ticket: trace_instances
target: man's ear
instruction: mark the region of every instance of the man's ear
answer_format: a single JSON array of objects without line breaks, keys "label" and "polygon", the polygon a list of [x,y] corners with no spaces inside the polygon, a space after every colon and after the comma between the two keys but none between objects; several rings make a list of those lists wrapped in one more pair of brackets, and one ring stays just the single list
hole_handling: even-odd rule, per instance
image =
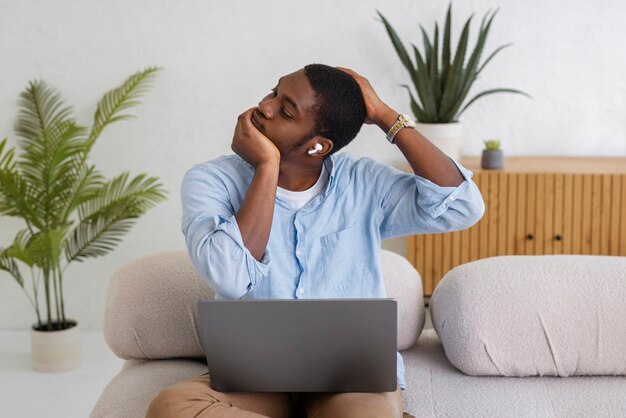
[{"label": "man's ear", "polygon": [[316,144],[320,144],[323,148],[314,154],[316,156],[325,156],[329,154],[332,150],[334,148],[334,144],[333,141],[327,138],[318,135],[313,143],[313,148]]}]

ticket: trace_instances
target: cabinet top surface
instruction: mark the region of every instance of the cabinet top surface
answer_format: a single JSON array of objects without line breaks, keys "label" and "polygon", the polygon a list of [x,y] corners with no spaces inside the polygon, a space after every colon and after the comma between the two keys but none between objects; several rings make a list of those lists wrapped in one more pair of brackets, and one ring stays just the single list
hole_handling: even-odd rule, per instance
[{"label": "cabinet top surface", "polygon": [[500,170],[482,169],[480,166],[481,157],[462,157],[460,161],[463,166],[474,172],[504,172],[513,173],[517,172],[556,173],[571,173],[626,174],[626,157],[531,157],[522,156],[518,157],[504,157],[504,168]]}]

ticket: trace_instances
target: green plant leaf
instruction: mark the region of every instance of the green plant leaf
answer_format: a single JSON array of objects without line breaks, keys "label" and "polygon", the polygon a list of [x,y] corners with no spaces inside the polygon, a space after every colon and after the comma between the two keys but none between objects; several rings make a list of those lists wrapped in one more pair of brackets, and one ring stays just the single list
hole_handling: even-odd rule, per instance
[{"label": "green plant leaf", "polygon": [[85,129],[77,125],[72,121],[60,121],[51,127],[44,129],[36,140],[25,141],[22,155],[18,163],[23,178],[28,184],[34,195],[33,206],[48,230],[67,221],[59,217],[64,212],[58,208],[66,208],[71,197],[68,193],[76,180],[76,169],[79,165],[83,149]]},{"label": "green plant leaf", "polygon": [[428,117],[424,112],[415,99],[408,85],[404,84],[400,85],[406,89],[410,97],[412,111],[417,120],[424,121],[428,121]]},{"label": "green plant leaf", "polygon": [[61,96],[57,91],[42,80],[30,81],[25,91],[21,93],[19,102],[20,110],[14,128],[17,135],[23,139],[34,141],[39,137],[42,131],[60,122],[67,121],[72,111],[71,107],[66,106]]},{"label": "green plant leaf", "polygon": [[515,93],[524,95],[530,98],[533,98],[525,92],[519,90],[506,88],[496,88],[492,89],[486,90],[478,94],[469,101],[463,108],[459,113],[459,116],[475,101],[480,98],[490,94],[498,93],[502,92]]},{"label": "green plant leaf", "polygon": [[440,108],[439,119],[446,122],[453,122],[452,116],[450,113],[450,109],[454,106],[456,97],[458,96],[462,80],[463,70],[463,66],[465,59],[465,54],[467,46],[469,34],[469,28],[473,15],[466,21],[459,41],[455,55],[454,61],[450,69],[450,73],[445,85]]},{"label": "green plant leaf", "polygon": [[122,237],[130,231],[135,222],[136,218],[124,218],[119,215],[116,217],[99,217],[80,224],[72,232],[65,250],[65,256],[68,262],[75,261],[83,261],[87,258],[94,258],[104,256],[110,252],[122,241]]},{"label": "green plant leaf", "polygon": [[66,189],[67,197],[63,200],[66,204],[62,212],[61,219],[68,219],[69,215],[75,211],[79,205],[90,200],[95,199],[100,196],[105,186],[105,180],[101,173],[97,171],[93,165],[88,167],[86,164],[81,164],[75,167],[74,180]]},{"label": "green plant leaf", "polygon": [[431,80],[433,77],[433,73],[431,73],[431,62],[430,60],[432,56],[432,46],[430,42],[429,38],[425,30],[421,24],[419,29],[421,29],[424,47],[424,59],[426,66],[428,69],[428,75]]},{"label": "green plant leaf", "polygon": [[0,248],[0,270],[3,270],[9,273],[16,281],[21,288],[24,288],[24,280],[20,272],[17,264],[14,258],[8,255],[5,249]]},{"label": "green plant leaf", "polygon": [[81,218],[81,222],[71,233],[65,253],[67,261],[81,261],[85,258],[101,256],[112,250],[120,241],[122,236],[129,231],[133,224],[135,219],[144,213],[151,207],[165,198],[164,192],[155,177],[148,177],[144,174],[138,175],[128,183],[128,173],[123,173],[106,184],[100,196],[84,203],[78,208]]},{"label": "green plant leaf", "polygon": [[10,212],[13,209],[7,199],[3,184],[3,180],[6,176],[10,176],[14,172],[16,164],[14,158],[14,148],[9,149],[5,152],[4,152],[7,142],[6,138],[0,141],[0,215]]},{"label": "green plant leaf", "polygon": [[431,89],[431,83],[428,77],[428,70],[416,46],[412,45],[417,65],[415,84],[422,104],[425,112],[429,119],[436,118],[437,116],[437,106],[435,101],[433,92]]},{"label": "green plant leaf", "polygon": [[383,15],[378,11],[377,12],[383,23],[394,48],[402,63],[410,74],[412,74],[414,70],[414,67],[409,55],[402,42],[398,36],[395,30]]},{"label": "green plant leaf", "polygon": [[431,89],[433,92],[434,99],[436,107],[435,113],[438,117],[440,98],[441,98],[442,90],[441,79],[440,79],[438,58],[439,54],[439,31],[438,26],[439,25],[435,24],[435,31],[433,44],[433,48],[431,52],[430,62],[431,84]]},{"label": "green plant leaf", "polygon": [[[14,154],[15,150],[14,148],[8,149],[5,154],[4,149],[7,143],[7,138],[4,138],[0,143],[0,170],[14,170],[16,163],[14,159]],[[1,188],[0,191],[1,194]]]},{"label": "green plant leaf", "polygon": [[32,254],[30,245],[32,241],[32,236],[29,230],[26,229],[18,232],[15,237],[12,245],[5,250],[7,256],[9,256],[22,262],[31,268],[35,263],[35,256]]},{"label": "green plant leaf", "polygon": [[60,258],[61,254],[66,242],[69,225],[63,225],[56,228],[35,233],[28,242],[28,250],[32,257],[35,264],[43,270],[51,271],[59,266]]},{"label": "green plant leaf", "polygon": [[42,214],[38,210],[38,204],[37,200],[38,196],[37,190],[33,189],[25,179],[15,170],[0,170],[0,216],[22,217],[28,224],[40,229],[44,228]]},{"label": "green plant leaf", "polygon": [[477,77],[477,68],[489,31],[492,22],[498,10],[497,8],[496,10],[489,18],[489,13],[485,14],[482,20],[479,32],[478,40],[475,47],[461,76],[461,81],[460,92],[455,98],[453,106],[449,110],[450,118],[454,120],[458,118],[457,112],[465,99],[473,83]]},{"label": "green plant leaf", "polygon": [[139,99],[147,90],[156,72],[161,69],[154,67],[150,67],[145,70],[138,72],[127,79],[120,87],[113,89],[106,93],[99,103],[94,116],[94,123],[85,145],[85,153],[88,154],[91,148],[105,127],[111,123],[121,120],[134,117],[133,115],[123,112],[128,109],[137,105],[140,103]]},{"label": "green plant leaf", "polygon": [[[151,68],[128,78],[122,86],[107,93],[100,102],[94,117],[94,125],[87,136],[87,130],[76,123],[71,116],[71,108],[66,106],[58,93],[41,81],[32,81],[20,97],[21,110],[15,124],[19,147],[7,149],[7,139],[0,141],[0,216],[18,216],[26,222],[27,229],[18,232],[9,248],[0,250],[0,269],[8,271],[24,289],[24,281],[19,271],[20,263],[41,271],[46,288],[46,309],[51,322],[52,304],[56,304],[56,310],[59,321],[64,319],[63,291],[56,286],[60,283],[60,258],[63,252],[68,253],[68,231],[77,221],[72,217],[89,216],[78,224],[92,231],[89,243],[72,236],[75,244],[73,256],[79,258],[94,255],[100,245],[110,245],[112,236],[119,241],[122,234],[128,231],[135,219],[164,198],[165,193],[157,178],[140,175],[129,181],[127,173],[107,182],[94,166],[86,164],[89,152],[97,137],[108,124],[131,117],[126,110],[139,103],[139,97],[146,89],[151,76],[157,69]],[[26,292],[41,324],[37,291],[34,289],[34,299]],[[55,283],[54,295],[49,294],[51,280]],[[116,197],[115,183],[123,192]]]},{"label": "green plant leaf", "polygon": [[138,216],[158,202],[165,199],[165,193],[161,185],[156,177],[148,177],[144,174],[140,174],[134,178],[128,183],[129,172],[124,172],[103,185],[102,189],[98,196],[85,202],[78,206],[77,210],[81,221],[88,221],[103,216],[109,216],[113,217],[122,212],[125,216],[132,217]]},{"label": "green plant leaf", "polygon": [[505,48],[510,46],[514,44],[512,43],[509,43],[505,44],[496,49],[485,61],[478,70],[477,73],[477,74],[481,74],[480,73],[488,62],[500,51]]},{"label": "green plant leaf", "polygon": [[442,83],[441,92],[447,83],[451,60],[451,22],[452,20],[451,15],[451,11],[452,3],[450,2],[447,10],[444,30],[442,52]]}]

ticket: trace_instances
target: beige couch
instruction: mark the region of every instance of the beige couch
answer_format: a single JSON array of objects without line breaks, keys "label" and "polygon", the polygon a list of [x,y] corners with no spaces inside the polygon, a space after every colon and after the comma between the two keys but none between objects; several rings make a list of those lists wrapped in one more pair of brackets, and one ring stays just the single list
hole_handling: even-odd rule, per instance
[{"label": "beige couch", "polygon": [[[406,375],[405,410],[418,417],[569,417],[626,416],[626,333],[623,326],[626,322],[626,258],[582,256],[497,257],[466,264],[449,272],[435,290],[429,305],[435,329],[423,329],[425,314],[421,282],[415,269],[402,256],[382,250],[381,260],[388,296],[399,300],[398,347],[405,360]],[[104,328],[106,341],[115,354],[127,360],[118,375],[108,384],[91,413],[91,417],[143,417],[149,403],[159,390],[178,381],[206,373],[195,325],[197,318],[196,305],[198,300],[211,298],[214,294],[197,274],[184,252],[170,252],[145,257],[122,267],[113,275],[108,289]],[[594,374],[622,374],[618,376],[582,376]]]}]

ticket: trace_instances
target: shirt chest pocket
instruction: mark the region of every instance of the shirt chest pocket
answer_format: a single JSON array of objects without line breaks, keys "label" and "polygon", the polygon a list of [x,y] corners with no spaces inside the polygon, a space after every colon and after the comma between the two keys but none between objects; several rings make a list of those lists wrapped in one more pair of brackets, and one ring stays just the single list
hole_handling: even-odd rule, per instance
[{"label": "shirt chest pocket", "polygon": [[367,264],[371,256],[370,244],[362,226],[355,223],[343,229],[320,237],[323,272],[323,278],[326,290],[330,292],[329,296],[352,296],[358,294],[358,289],[364,282],[368,281],[371,274]]}]

